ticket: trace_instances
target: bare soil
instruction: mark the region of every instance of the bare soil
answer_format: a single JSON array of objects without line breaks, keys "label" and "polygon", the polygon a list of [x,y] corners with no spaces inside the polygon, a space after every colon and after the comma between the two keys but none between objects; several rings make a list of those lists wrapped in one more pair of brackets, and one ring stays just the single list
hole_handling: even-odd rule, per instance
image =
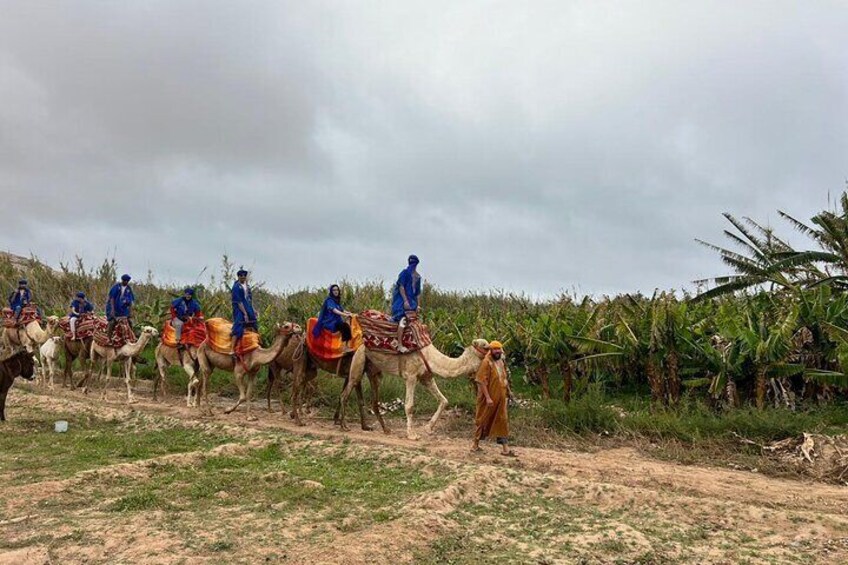
[{"label": "bare soil", "polygon": [[[402,421],[392,418],[393,433],[338,430],[330,420],[312,418],[305,427],[296,427],[284,413],[268,413],[260,402],[252,405],[257,421],[247,421],[242,410],[226,416],[221,409],[231,401],[217,399],[214,417],[206,419],[175,395],[160,403],[139,391],[139,403],[127,407],[119,390],[110,391],[108,399],[62,390],[15,385],[7,405],[10,422],[32,411],[84,414],[111,420],[126,420],[144,414],[149,427],[178,425],[237,440],[211,449],[96,467],[59,480],[46,480],[3,488],[0,501],[0,564],[51,563],[443,563],[848,563],[848,488],[820,482],[769,478],[756,473],[651,460],[630,447],[593,451],[516,448],[517,459],[502,457],[496,445],[486,445],[483,453],[471,454],[468,441],[436,434],[415,442],[405,439]],[[121,513],[110,511],[131,486],[157,481],[157,468],[203,470],[205,462],[223,457],[242,457],[278,441],[292,449],[321,449],[361,461],[373,461],[373,481],[392,464],[412,467],[424,476],[442,473],[451,478],[444,487],[398,497],[397,504],[364,511],[355,507],[347,514],[306,493],[303,505],[262,506],[250,492],[235,497],[222,489],[211,506],[174,503],[140,509]],[[277,471],[255,477],[255,490],[288,475]],[[299,481],[296,492],[325,488],[319,480]]]}]

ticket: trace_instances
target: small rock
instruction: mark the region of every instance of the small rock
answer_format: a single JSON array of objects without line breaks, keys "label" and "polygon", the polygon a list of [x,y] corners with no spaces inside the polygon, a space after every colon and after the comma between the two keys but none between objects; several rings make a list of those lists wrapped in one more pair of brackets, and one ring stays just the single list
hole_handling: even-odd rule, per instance
[{"label": "small rock", "polygon": [[300,483],[305,487],[314,490],[319,490],[324,489],[324,485],[320,482],[309,480],[304,480]]},{"label": "small rock", "polygon": [[218,491],[215,495],[216,498],[223,499],[227,499],[231,496],[225,491]]}]

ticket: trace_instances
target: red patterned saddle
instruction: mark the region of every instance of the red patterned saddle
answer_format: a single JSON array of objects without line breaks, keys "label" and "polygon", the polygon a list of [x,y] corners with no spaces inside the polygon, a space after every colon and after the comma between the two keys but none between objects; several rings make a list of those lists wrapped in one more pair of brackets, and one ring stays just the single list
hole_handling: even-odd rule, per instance
[{"label": "red patterned saddle", "polygon": [[100,346],[107,347],[119,348],[128,343],[137,341],[131,326],[126,318],[118,318],[110,340],[107,331],[108,323],[105,317],[95,317],[94,341]]},{"label": "red patterned saddle", "polygon": [[[375,310],[367,310],[356,316],[362,329],[363,339],[366,348],[398,353],[398,341],[397,336],[398,324],[394,322],[388,314]],[[402,338],[402,344],[410,351],[417,351],[431,344],[432,340],[427,325],[416,319],[411,321],[404,331]]]},{"label": "red patterned saddle", "polygon": [[16,325],[16,322],[14,312],[11,308],[3,308],[2,313],[2,318],[3,326],[8,328],[23,327],[33,321],[40,321],[41,317],[38,312],[36,304],[32,303],[22,308],[21,315]]},{"label": "red patterned saddle", "polygon": [[[76,328],[77,340],[84,340],[92,337],[99,326],[98,317],[90,313],[80,315],[77,319]],[[59,319],[59,327],[63,330],[65,339],[70,341],[72,338],[69,315]]]}]

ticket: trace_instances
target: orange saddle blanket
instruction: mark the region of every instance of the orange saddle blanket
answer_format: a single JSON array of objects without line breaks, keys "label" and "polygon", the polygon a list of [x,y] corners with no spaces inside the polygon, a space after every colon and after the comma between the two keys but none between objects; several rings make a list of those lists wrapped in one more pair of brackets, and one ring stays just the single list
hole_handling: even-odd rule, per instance
[{"label": "orange saddle blanket", "polygon": [[[206,320],[206,326],[207,338],[209,346],[213,351],[223,354],[232,354],[231,342],[232,322],[222,318],[212,318]],[[236,352],[240,356],[260,348],[260,338],[259,334],[248,330],[244,333]]]},{"label": "orange saddle blanket", "polygon": [[[341,338],[341,334],[337,332],[333,332],[323,329],[317,338],[313,336],[313,331],[318,319],[313,317],[308,320],[306,334],[307,348],[312,355],[323,360],[336,360],[340,358],[344,355],[344,343]],[[361,327],[355,315],[350,321],[352,338],[348,346],[353,350],[357,349],[363,342],[363,335]]]},{"label": "orange saddle blanket", "polygon": [[[183,327],[182,335],[180,340],[183,345],[188,346],[198,347],[206,340],[207,334],[207,330],[206,325],[202,319],[195,319],[195,322],[186,322]],[[176,333],[172,325],[170,320],[166,320],[163,327],[161,342],[168,347],[176,347],[177,343],[175,339]]]}]

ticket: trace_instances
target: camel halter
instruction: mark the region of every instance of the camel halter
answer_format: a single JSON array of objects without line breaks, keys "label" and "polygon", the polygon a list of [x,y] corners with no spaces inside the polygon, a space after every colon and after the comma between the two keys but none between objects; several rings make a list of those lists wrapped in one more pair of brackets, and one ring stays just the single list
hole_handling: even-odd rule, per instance
[{"label": "camel halter", "polygon": [[483,359],[488,354],[488,350],[484,348],[480,347],[476,345],[472,345],[476,353],[480,359]]}]

